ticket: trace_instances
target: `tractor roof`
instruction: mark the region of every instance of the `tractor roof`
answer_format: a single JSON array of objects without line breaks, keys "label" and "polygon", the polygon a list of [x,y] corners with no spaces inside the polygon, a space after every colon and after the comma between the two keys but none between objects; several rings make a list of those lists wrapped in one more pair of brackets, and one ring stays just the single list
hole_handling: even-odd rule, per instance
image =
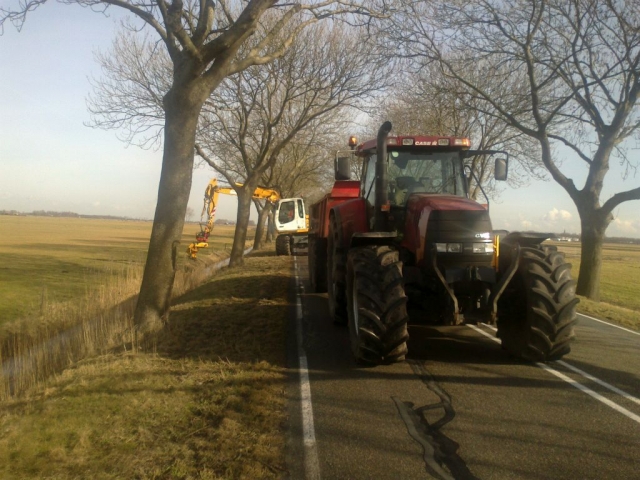
[{"label": "tractor roof", "polygon": [[[453,149],[467,149],[471,146],[469,138],[464,137],[411,135],[409,136],[391,136],[387,137],[387,147],[392,149],[404,147],[434,147],[445,148],[449,147]],[[376,149],[376,139],[371,139],[362,143],[356,147],[357,154],[367,152]]]}]

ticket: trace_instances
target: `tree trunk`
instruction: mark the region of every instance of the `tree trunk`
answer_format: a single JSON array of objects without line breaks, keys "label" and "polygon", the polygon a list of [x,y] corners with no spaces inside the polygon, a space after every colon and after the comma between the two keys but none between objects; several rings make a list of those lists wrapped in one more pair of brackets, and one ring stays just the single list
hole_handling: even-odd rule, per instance
[{"label": "tree trunk", "polygon": [[264,243],[265,226],[265,222],[267,218],[267,214],[271,207],[267,202],[264,207],[259,211],[258,215],[258,219],[254,241],[253,247],[256,251],[262,248]]},{"label": "tree trunk", "polygon": [[271,243],[274,241],[275,231],[276,231],[275,226],[275,212],[273,208],[269,210],[267,223],[268,221],[266,239],[266,243]]},{"label": "tree trunk", "polygon": [[581,253],[580,270],[576,289],[576,293],[586,297],[594,301],[599,301],[600,297],[600,280],[602,261],[602,250],[606,229],[609,223],[606,218],[604,218],[596,212],[580,212],[581,222]]},{"label": "tree trunk", "polygon": [[251,204],[252,193],[254,188],[246,184],[243,190],[238,196],[238,208],[235,235],[229,263],[230,267],[242,266],[244,262],[244,253],[248,228]]},{"label": "tree trunk", "polygon": [[189,98],[188,87],[170,91],[165,98],[165,116],[164,149],[157,203],[142,282],[134,316],[136,331],[142,333],[156,330],[168,319],[177,258],[191,186],[194,157],[195,132],[201,106]]}]

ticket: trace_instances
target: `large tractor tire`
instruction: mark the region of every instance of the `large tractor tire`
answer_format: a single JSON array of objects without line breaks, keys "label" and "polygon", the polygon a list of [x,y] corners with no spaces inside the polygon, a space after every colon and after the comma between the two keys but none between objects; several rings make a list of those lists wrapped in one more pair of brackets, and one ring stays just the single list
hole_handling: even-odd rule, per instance
[{"label": "large tractor tire", "polygon": [[327,291],[327,241],[323,238],[318,238],[310,236],[308,240],[308,266],[310,286],[311,292],[322,293]]},{"label": "large tractor tire", "polygon": [[342,232],[336,218],[333,214],[330,219],[327,252],[327,286],[330,314],[336,324],[343,325],[347,323],[346,270],[346,249],[343,243]]},{"label": "large tractor tire", "polygon": [[373,364],[389,363],[403,361],[407,352],[406,342],[408,338],[407,326],[408,316],[406,307],[407,299],[403,286],[402,267],[397,250],[387,246],[366,246],[352,249],[348,254],[347,269],[348,322],[352,351],[358,363]]},{"label": "large tractor tire", "polygon": [[502,340],[502,346],[513,355],[531,361],[550,361],[557,360],[570,352],[570,343],[575,337],[573,330],[576,322],[576,306],[579,301],[575,294],[575,283],[572,279],[570,270],[571,266],[553,247],[522,247],[519,267],[500,300],[498,307],[498,335]]},{"label": "large tractor tire", "polygon": [[277,235],[275,245],[277,255],[281,255],[290,256],[291,254],[291,240],[289,235]]}]

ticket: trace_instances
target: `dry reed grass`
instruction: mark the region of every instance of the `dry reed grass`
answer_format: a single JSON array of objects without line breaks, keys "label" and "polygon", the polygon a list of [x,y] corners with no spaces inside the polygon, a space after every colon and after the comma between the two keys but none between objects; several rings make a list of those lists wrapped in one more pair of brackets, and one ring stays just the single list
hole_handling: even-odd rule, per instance
[{"label": "dry reed grass", "polygon": [[285,346],[287,315],[292,307],[288,297],[291,278],[291,258],[272,255],[248,256],[243,269],[223,269],[201,285],[175,298],[170,319],[156,339],[157,350],[132,352],[114,351],[76,362],[48,381],[46,387],[33,388],[0,404],[0,479],[76,478],[109,479],[133,478],[230,479],[280,478],[287,475],[284,457],[286,415],[286,371]]},{"label": "dry reed grass", "polygon": [[[58,303],[49,303],[44,291],[41,299],[40,312],[36,318],[30,317],[3,324],[0,328],[0,400],[5,400],[46,380],[79,360],[108,352],[116,347],[126,350],[137,349],[132,321],[142,274],[141,266],[123,266],[119,274],[108,276],[103,284],[87,292],[84,297],[72,302]],[[174,284],[174,295],[179,296],[203,283],[213,272],[224,254],[207,256],[207,261],[200,261],[196,269],[188,265],[178,272]]]}]

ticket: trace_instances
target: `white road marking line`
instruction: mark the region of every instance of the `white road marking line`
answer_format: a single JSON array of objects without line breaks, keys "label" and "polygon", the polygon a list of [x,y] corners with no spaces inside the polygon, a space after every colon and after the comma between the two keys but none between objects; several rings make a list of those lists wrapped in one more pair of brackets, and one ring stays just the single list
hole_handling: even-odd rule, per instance
[{"label": "white road marking line", "polygon": [[[639,399],[624,391],[604,381],[599,379],[588,373],[562,360],[558,360],[556,363],[560,364],[573,371],[594,382],[599,384],[605,388],[609,390],[622,396],[628,400],[637,404],[640,405],[640,399]],[[492,330],[496,331],[497,329],[491,325],[482,323],[482,325]]]},{"label": "white road marking line", "polygon": [[538,362],[537,365],[563,380],[571,385],[598,400],[606,405],[640,424],[640,416],[633,413],[585,386],[575,381],[569,377],[555,370],[543,363]]},{"label": "white road marking line", "polygon": [[[535,362],[536,365],[568,383],[572,386],[580,390],[606,405],[640,424],[640,416],[635,414],[603,396],[556,370],[541,362]],[[475,325],[466,325],[469,327],[483,335],[498,343],[501,343],[499,339],[491,335]],[[487,325],[489,328],[494,328],[488,325]]]},{"label": "white road marking line", "polygon": [[300,388],[304,453],[305,477],[308,480],[315,480],[321,478],[316,443],[309,375],[307,357],[303,347],[302,326],[302,318],[303,318],[301,297],[299,293],[301,284],[298,273],[298,266],[296,257],[294,257],[296,288],[296,312],[297,322],[296,329],[299,363]]},{"label": "white road marking line", "polygon": [[614,392],[635,403],[640,405],[640,399],[637,398],[620,389],[601,380],[578,368],[571,365],[564,361],[560,360],[555,363],[560,364],[571,370],[596,383],[597,383],[613,392]]},{"label": "white road marking line", "polygon": [[617,328],[636,335],[640,335],[640,332],[629,329],[621,326],[604,321],[581,313],[576,314],[594,321],[608,325],[612,327]]}]

